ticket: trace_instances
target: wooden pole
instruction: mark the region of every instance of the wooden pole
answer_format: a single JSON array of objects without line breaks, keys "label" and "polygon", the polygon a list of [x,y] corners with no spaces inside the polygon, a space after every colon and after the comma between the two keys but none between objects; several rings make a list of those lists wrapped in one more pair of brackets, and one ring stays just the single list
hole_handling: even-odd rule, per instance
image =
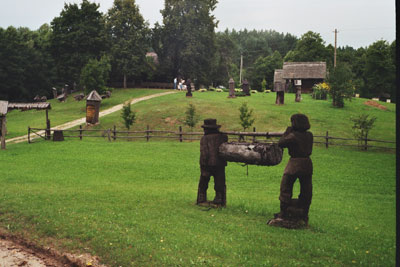
[{"label": "wooden pole", "polygon": [[81,141],[83,137],[82,135],[83,131],[82,130],[82,125],[80,125],[79,128],[80,128],[79,133],[79,137]]},{"label": "wooden pole", "polygon": [[116,127],[114,124],[113,133],[113,139],[115,142],[116,138]]},{"label": "wooden pole", "polygon": [[28,126],[28,143],[30,143],[30,130],[31,132],[30,126]]},{"label": "wooden pole", "polygon": [[107,131],[108,141],[111,142],[111,129],[108,129]]},{"label": "wooden pole", "polygon": [[45,135],[45,139],[48,140],[50,139],[50,123],[48,113],[48,109],[46,109],[46,128]]},{"label": "wooden pole", "polygon": [[336,66],[336,56],[337,42],[337,34],[338,32],[336,28],[334,32],[335,33],[335,37],[334,52],[334,69]]},{"label": "wooden pole", "polygon": [[[253,135],[253,140],[254,144],[256,141],[256,137],[257,136]],[[253,132],[256,132],[256,127],[253,127]]]},{"label": "wooden pole", "polygon": [[326,141],[325,145],[326,143],[326,147],[327,149],[329,145],[328,142],[329,138],[328,133],[328,131],[326,131]]},{"label": "wooden pole", "polygon": [[182,134],[182,126],[179,126],[179,141],[182,142],[183,141]]},{"label": "wooden pole", "polygon": [[6,132],[6,117],[5,115],[1,117],[1,149],[4,150],[6,149],[6,144],[5,140]]},{"label": "wooden pole", "polygon": [[146,136],[147,143],[149,140],[149,125],[147,125]]}]

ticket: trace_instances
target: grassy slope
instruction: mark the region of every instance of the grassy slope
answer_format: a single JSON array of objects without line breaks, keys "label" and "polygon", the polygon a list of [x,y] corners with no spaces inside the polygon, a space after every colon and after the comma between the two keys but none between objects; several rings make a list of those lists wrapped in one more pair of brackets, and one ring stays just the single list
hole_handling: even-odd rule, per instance
[{"label": "grassy slope", "polygon": [[[41,110],[34,110],[21,112],[17,110],[7,113],[7,128],[8,132],[7,139],[27,134],[28,126],[36,128],[46,128],[46,118],[45,111]],[[52,126],[58,125],[77,119],[81,118],[86,116],[86,101],[75,101],[71,95],[64,103],[60,103],[58,100],[54,99],[47,101],[51,103],[52,108],[49,112],[49,117]],[[122,103],[130,99],[152,94],[161,92],[160,90],[138,89],[114,89],[111,98],[103,100],[101,104],[101,111],[110,108],[115,105]]]},{"label": "grassy slope", "polygon": [[[177,130],[179,125],[184,126],[185,112],[189,103],[193,103],[201,119],[212,117],[217,119],[223,130],[242,130],[239,121],[239,108],[242,102],[248,102],[248,106],[254,110],[255,124],[257,131],[284,131],[290,123],[290,116],[295,113],[303,113],[309,116],[314,135],[324,135],[328,130],[330,136],[338,137],[353,138],[350,118],[364,113],[377,117],[374,128],[370,131],[370,138],[391,141],[395,141],[395,103],[379,103],[387,107],[386,111],[363,104],[367,99],[353,98],[352,102],[345,101],[345,107],[341,109],[333,108],[331,101],[314,100],[308,95],[303,95],[303,100],[299,103],[294,102],[295,94],[285,94],[285,105],[281,106],[275,105],[275,93],[262,93],[254,94],[250,97],[231,99],[227,98],[228,93],[206,92],[195,92],[192,98],[186,98],[184,92],[161,97],[133,105],[132,109],[137,111],[138,121],[132,126],[132,130],[145,130],[147,123],[153,129],[159,129]],[[123,122],[120,113],[118,112],[102,119],[100,125],[96,127],[106,129],[116,125],[118,129],[124,130]],[[201,131],[201,121],[194,130]]]},{"label": "grassy slope", "polygon": [[[247,178],[245,168],[230,162],[227,168],[227,208],[220,210],[207,210],[194,205],[199,174],[199,143],[151,142],[109,142],[88,139],[83,141],[49,142],[10,145],[7,150],[0,153],[0,225],[14,232],[26,232],[30,239],[41,238],[42,244],[52,244],[59,248],[96,254],[111,266],[147,266],[200,264],[222,266],[245,265],[250,266],[271,265],[286,266],[302,266],[361,265],[394,266],[395,240],[395,155],[315,147],[312,158],[314,163],[314,195],[310,213],[310,230],[290,230],[268,227],[265,222],[279,209],[278,195],[281,175],[288,158],[286,151],[282,164],[272,167],[262,167],[250,166]],[[213,198],[212,181],[209,190],[209,198]],[[298,194],[298,183],[294,194]],[[204,95],[196,98],[202,100]]]}]

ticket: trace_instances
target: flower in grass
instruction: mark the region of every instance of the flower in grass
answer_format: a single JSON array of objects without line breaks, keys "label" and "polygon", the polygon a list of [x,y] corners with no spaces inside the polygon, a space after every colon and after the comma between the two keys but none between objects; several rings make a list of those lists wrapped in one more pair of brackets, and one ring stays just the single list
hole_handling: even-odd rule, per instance
[{"label": "flower in grass", "polygon": [[367,249],[366,254],[369,254],[369,251]]},{"label": "flower in grass", "polygon": [[90,261],[86,263],[86,266],[93,266],[91,261]]}]

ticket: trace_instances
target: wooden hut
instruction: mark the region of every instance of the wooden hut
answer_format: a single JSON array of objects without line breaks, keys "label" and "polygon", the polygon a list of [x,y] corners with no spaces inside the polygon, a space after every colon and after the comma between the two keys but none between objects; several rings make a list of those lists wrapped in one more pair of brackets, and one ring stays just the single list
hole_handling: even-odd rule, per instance
[{"label": "wooden hut", "polygon": [[100,106],[102,99],[100,95],[98,94],[96,90],[92,90],[89,94],[86,99],[86,123],[89,124],[97,124],[99,121],[99,116]]},{"label": "wooden hut", "polygon": [[312,88],[315,84],[320,83],[324,81],[326,77],[326,62],[283,62],[283,68],[282,79],[283,79],[293,84],[295,80],[300,80],[299,84],[301,84],[301,91],[305,93],[312,92]]}]

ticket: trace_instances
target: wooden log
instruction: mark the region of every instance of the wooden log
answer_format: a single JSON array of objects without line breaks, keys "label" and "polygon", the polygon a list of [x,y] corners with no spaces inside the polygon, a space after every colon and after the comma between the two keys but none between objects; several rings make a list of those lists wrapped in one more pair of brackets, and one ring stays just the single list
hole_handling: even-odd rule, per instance
[{"label": "wooden log", "polygon": [[219,149],[219,155],[227,161],[234,162],[240,162],[253,165],[270,166],[276,165],[280,163],[282,159],[283,151],[277,144],[245,143],[230,142],[222,143]]}]

